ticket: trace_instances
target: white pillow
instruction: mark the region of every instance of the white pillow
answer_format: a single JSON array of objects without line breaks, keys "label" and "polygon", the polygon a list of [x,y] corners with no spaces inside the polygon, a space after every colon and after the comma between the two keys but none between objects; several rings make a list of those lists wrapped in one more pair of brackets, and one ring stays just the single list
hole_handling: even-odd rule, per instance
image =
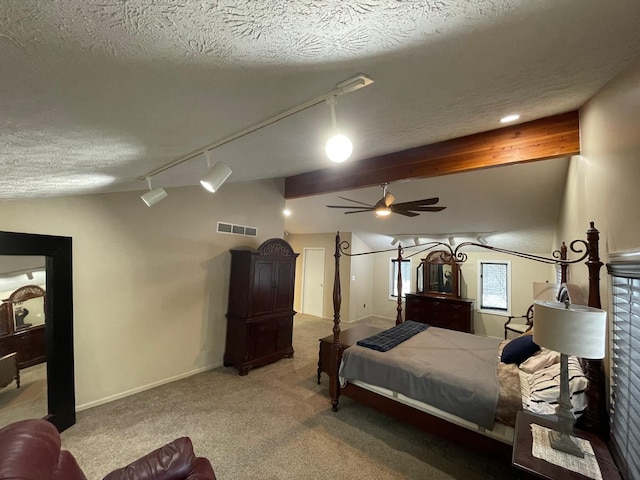
[{"label": "white pillow", "polygon": [[560,353],[548,349],[543,346],[540,351],[537,352],[519,365],[519,368],[526,373],[532,374],[542,369],[553,365],[560,362]]},{"label": "white pillow", "polygon": [[[541,369],[531,374],[525,374],[528,387],[528,398],[523,394],[523,408],[537,414],[548,415],[554,415],[560,392],[560,364],[557,363]],[[587,405],[586,392],[588,381],[578,359],[571,355],[568,362],[569,380],[569,390],[573,413],[577,418],[582,414]]]}]

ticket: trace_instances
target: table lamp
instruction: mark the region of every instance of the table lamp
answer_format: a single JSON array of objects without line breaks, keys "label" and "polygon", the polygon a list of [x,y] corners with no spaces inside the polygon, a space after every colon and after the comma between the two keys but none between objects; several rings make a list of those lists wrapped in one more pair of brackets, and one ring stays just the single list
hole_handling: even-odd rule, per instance
[{"label": "table lamp", "polygon": [[561,353],[560,370],[560,394],[556,411],[560,431],[550,431],[550,438],[552,448],[583,458],[584,454],[571,435],[575,421],[569,394],[568,359],[570,355],[592,359],[601,359],[605,357],[606,317],[606,312],[600,309],[567,303],[536,301],[534,305],[534,336],[533,340],[536,344]]}]

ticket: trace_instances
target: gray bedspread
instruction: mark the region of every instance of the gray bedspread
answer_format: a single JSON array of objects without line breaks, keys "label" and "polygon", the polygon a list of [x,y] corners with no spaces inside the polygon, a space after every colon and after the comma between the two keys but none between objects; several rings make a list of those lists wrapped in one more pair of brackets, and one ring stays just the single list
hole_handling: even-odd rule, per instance
[{"label": "gray bedspread", "polygon": [[435,407],[486,428],[493,428],[500,389],[497,377],[498,349],[500,339],[475,335],[435,327],[431,327],[386,352],[380,352],[367,348],[354,345],[344,351],[340,371],[340,377],[358,380],[397,392]]}]

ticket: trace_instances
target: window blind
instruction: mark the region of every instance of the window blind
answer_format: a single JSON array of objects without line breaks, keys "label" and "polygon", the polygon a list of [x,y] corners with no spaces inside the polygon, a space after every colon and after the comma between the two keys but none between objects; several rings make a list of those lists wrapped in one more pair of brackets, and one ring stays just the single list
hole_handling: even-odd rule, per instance
[{"label": "window blind", "polygon": [[[409,293],[411,289],[411,262],[407,259],[403,259],[401,263],[402,283],[402,297],[406,297],[406,293]],[[391,259],[391,266],[392,264],[390,279],[390,297],[397,297],[398,295],[397,281],[398,271],[397,267],[398,263],[398,259]]]},{"label": "window blind", "polygon": [[497,263],[481,262],[481,309],[508,310],[509,303],[508,294],[508,264],[504,263]]},{"label": "window blind", "polygon": [[613,454],[625,479],[640,479],[640,263],[638,263],[638,270],[634,271],[629,265],[607,265],[609,272],[612,276],[612,320],[611,391],[611,438]]}]

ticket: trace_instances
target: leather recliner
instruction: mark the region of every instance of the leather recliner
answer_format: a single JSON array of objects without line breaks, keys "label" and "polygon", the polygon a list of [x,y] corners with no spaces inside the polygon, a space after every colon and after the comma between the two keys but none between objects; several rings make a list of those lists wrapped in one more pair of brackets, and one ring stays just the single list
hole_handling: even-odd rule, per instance
[{"label": "leather recliner", "polygon": [[[46,420],[33,419],[16,422],[0,429],[0,480],[16,479],[27,480],[87,480],[74,456],[68,451],[61,449],[61,438],[56,428]],[[208,459],[195,456],[191,440],[187,437],[181,437],[159,448],[126,466],[108,474],[104,480],[216,480],[215,474]]]}]

